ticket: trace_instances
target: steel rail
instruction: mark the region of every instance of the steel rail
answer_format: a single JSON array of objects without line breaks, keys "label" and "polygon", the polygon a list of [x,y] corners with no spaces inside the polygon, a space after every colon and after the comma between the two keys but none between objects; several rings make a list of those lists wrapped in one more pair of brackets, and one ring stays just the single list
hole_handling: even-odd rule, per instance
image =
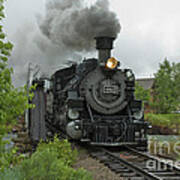
[{"label": "steel rail", "polygon": [[157,157],[151,155],[137,150],[137,149],[132,148],[128,146],[125,147],[128,149],[128,150],[133,152],[144,157],[149,159],[154,160],[161,163],[166,165],[168,168],[173,170],[179,173],[180,173],[180,168],[176,167],[178,166],[171,165],[167,163],[167,164],[161,159]]},{"label": "steel rail", "polygon": [[134,172],[148,180],[162,180],[161,178],[155,175],[154,174],[142,169],[137,166],[135,165],[137,164],[133,164],[119,157],[119,156],[112,153],[104,149],[104,152],[112,157],[116,158],[116,160],[120,161],[124,165],[130,170],[134,171]]},{"label": "steel rail", "polygon": [[[180,180],[180,169],[175,166],[171,166],[170,164],[166,164],[165,162],[158,158],[150,155],[151,154],[144,153],[133,148],[127,147],[126,146],[126,150],[120,151],[114,151],[104,148],[100,148],[100,147],[95,149],[93,153],[91,154],[94,158],[98,159],[107,166],[113,171],[115,171],[115,173],[120,174],[121,177],[128,177],[128,180],[132,179],[133,180],[137,179],[146,180]],[[145,164],[143,163],[147,161],[148,160],[155,160],[156,163],[160,163],[162,165],[166,165],[167,169],[163,169],[161,170],[157,169],[153,170],[147,168]],[[122,152],[125,153],[129,154],[129,158],[123,158],[120,156]]]}]

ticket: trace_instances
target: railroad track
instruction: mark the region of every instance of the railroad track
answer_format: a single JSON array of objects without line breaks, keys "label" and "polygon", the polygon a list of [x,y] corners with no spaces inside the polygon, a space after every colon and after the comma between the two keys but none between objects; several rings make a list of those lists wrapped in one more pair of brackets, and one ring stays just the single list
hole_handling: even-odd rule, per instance
[{"label": "railroad track", "polygon": [[92,157],[97,159],[117,174],[119,174],[121,178],[122,177],[127,180],[180,180],[180,169],[165,161],[150,155],[129,147],[124,148],[126,149],[120,151],[109,149],[99,148],[95,149],[90,153]]},{"label": "railroad track", "polygon": [[[129,147],[126,147],[126,148],[122,150],[99,148],[93,148],[88,146],[84,147],[90,149],[90,153],[92,157],[97,159],[121,177],[124,177],[125,180],[180,180],[180,169],[172,165],[165,162],[158,158]],[[66,139],[67,137],[62,131],[59,135],[60,140],[61,139]],[[76,147],[76,143],[72,145]]]}]

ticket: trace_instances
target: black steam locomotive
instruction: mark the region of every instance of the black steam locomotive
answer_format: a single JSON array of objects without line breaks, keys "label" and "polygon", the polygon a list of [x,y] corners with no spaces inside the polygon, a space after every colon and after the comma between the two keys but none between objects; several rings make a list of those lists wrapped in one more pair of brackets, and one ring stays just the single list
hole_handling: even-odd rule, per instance
[{"label": "black steam locomotive", "polygon": [[[120,64],[116,59],[111,57],[111,50],[113,47],[114,38],[108,37],[96,37],[96,44],[99,54],[98,59],[86,59],[80,64],[73,63],[67,67],[59,70],[53,74],[52,79],[37,79],[33,81],[34,85],[36,83],[37,87],[33,94],[35,94],[33,102],[36,106],[36,108],[30,111],[29,125],[30,135],[33,140],[37,141],[41,139],[45,139],[55,133],[64,132],[70,140],[71,139],[89,143],[92,145],[111,146],[130,145],[146,149],[147,145],[147,131],[148,125],[144,120],[144,114],[142,106],[142,101],[136,100],[134,96],[135,86],[135,77],[131,69],[121,69]],[[47,87],[48,82],[50,84],[48,88]]]}]

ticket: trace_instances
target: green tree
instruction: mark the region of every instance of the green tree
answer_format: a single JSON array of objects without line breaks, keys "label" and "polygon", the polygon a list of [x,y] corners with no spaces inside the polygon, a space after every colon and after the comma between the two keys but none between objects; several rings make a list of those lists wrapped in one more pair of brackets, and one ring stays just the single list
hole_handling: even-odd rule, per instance
[{"label": "green tree", "polygon": [[179,86],[180,80],[180,65],[178,64],[173,63],[171,64],[166,58],[162,64],[161,63],[158,71],[155,75],[155,82],[154,97],[154,101],[153,106],[157,113],[164,113],[162,114],[170,113],[175,110],[176,110],[178,106],[180,103],[179,99],[180,97],[180,84]]},{"label": "green tree", "polygon": [[8,67],[8,58],[11,54],[11,53],[13,46],[11,43],[6,40],[6,36],[3,31],[2,20],[5,17],[3,12],[4,8],[3,4],[4,0],[0,0],[0,170],[5,165],[9,164],[2,159],[8,159],[3,157],[5,156],[5,151],[3,138],[6,133],[11,130],[12,126],[12,125],[16,123],[19,116],[21,116],[24,112],[26,108],[31,107],[28,104],[28,100],[27,96],[26,89],[25,87],[17,88],[14,87],[12,83],[11,76],[13,72],[13,69]]},{"label": "green tree", "polygon": [[[7,126],[13,122],[16,122],[17,118],[18,117],[24,113],[25,109],[29,107],[28,103],[28,100],[25,87],[16,88],[13,86],[11,76],[13,72],[13,69],[8,67],[8,57],[10,56],[13,46],[11,43],[6,41],[6,36],[3,31],[3,27],[4,26],[0,25],[0,125],[0,135],[4,134],[4,132],[7,132]],[[4,17],[5,17],[3,12],[4,8],[3,4],[4,0],[0,0],[0,23]]]},{"label": "green tree", "polygon": [[[5,39],[5,35],[2,29],[3,27],[0,23],[0,125],[1,123],[0,130],[0,143],[1,141],[2,136],[6,131],[7,128],[5,123],[9,121],[8,112],[8,111],[12,109],[9,107],[9,103],[10,95],[12,87],[11,77],[12,69],[8,68],[8,63],[7,65],[8,57],[13,47],[13,46],[10,42],[6,42]],[[0,0],[0,20],[1,22],[4,17],[4,13],[3,12],[4,8],[3,4],[3,0]]]},{"label": "green tree", "polygon": [[175,89],[175,93],[177,96],[177,105],[178,103],[177,108],[179,111],[180,107],[180,63],[178,63],[174,65],[174,77]]},{"label": "green tree", "polygon": [[141,100],[144,102],[150,102],[150,96],[151,98],[150,94],[150,90],[148,90],[150,89],[146,90],[136,82],[135,91],[135,95],[136,99]]}]

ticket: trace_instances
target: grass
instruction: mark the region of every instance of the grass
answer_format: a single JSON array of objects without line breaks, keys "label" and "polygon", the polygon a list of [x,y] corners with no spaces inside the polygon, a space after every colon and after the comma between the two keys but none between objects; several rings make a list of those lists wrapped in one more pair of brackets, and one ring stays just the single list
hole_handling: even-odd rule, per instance
[{"label": "grass", "polygon": [[156,114],[148,113],[150,114],[145,114],[145,120],[151,123],[152,127],[153,126],[167,127],[171,129],[176,129],[179,134],[180,132],[180,114]]}]

